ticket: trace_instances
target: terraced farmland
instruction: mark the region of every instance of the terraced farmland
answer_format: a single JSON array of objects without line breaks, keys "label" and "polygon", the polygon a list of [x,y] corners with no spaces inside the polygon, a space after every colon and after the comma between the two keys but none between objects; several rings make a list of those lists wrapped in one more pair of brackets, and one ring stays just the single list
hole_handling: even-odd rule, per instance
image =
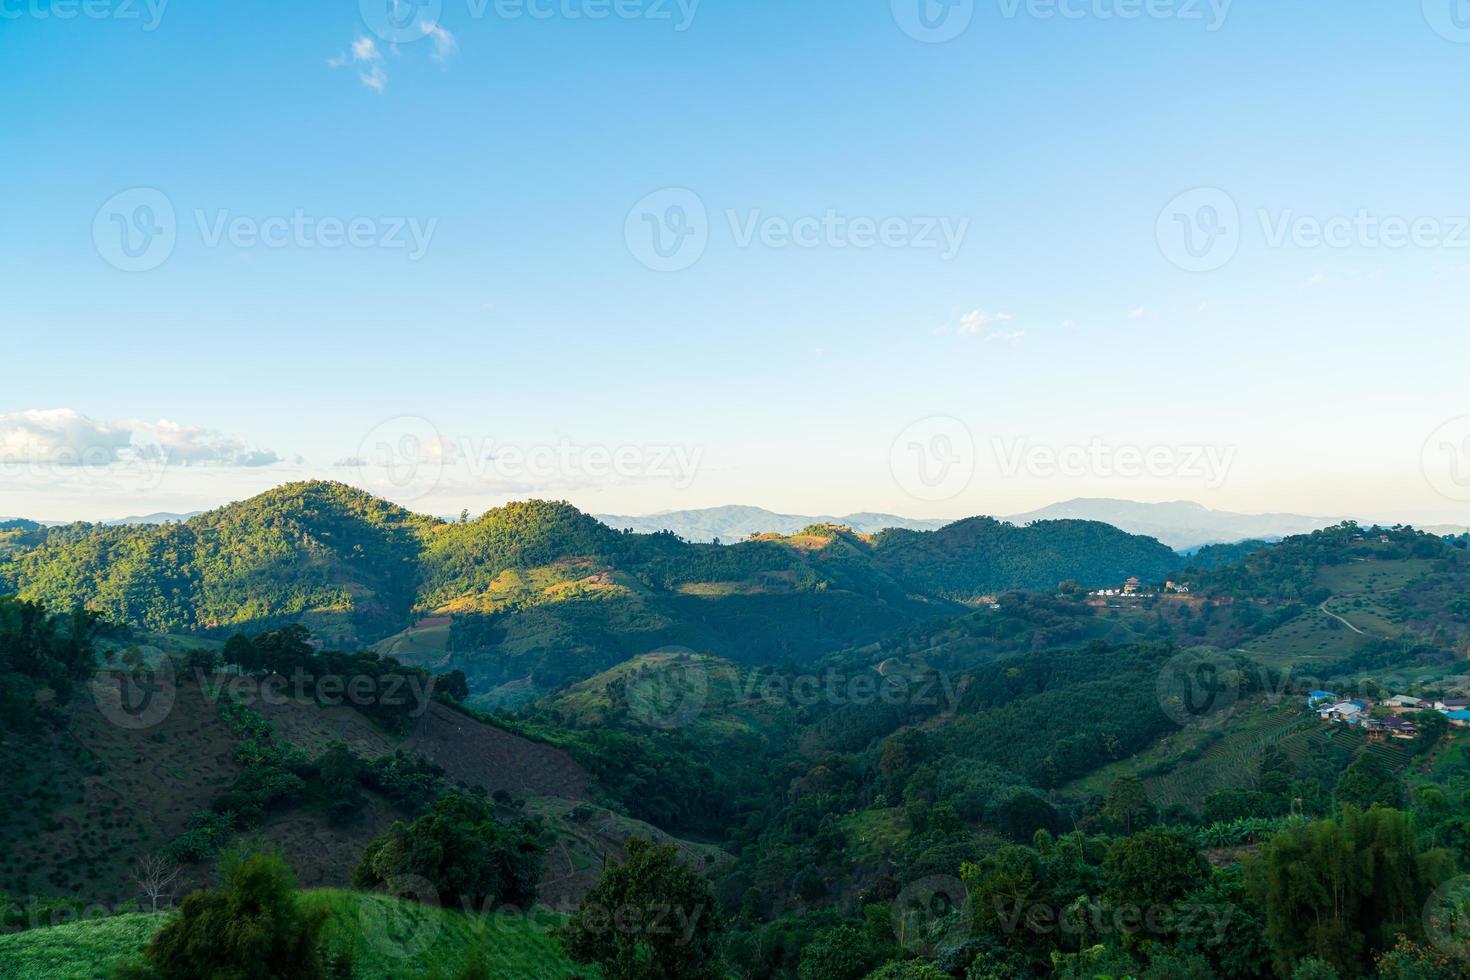
[{"label": "terraced farmland", "polygon": [[1304,713],[1300,704],[1294,699],[1285,703],[1273,704],[1263,700],[1239,703],[1226,728],[1217,733],[1197,730],[1182,731],[1161,741],[1154,748],[1107,767],[1066,787],[1070,792],[1102,792],[1119,775],[1132,774],[1142,777],[1152,801],[1161,808],[1177,804],[1199,811],[1206,796],[1218,789],[1253,785],[1263,750],[1269,745],[1286,743],[1309,734],[1320,723]]},{"label": "terraced farmland", "polygon": [[1144,778],[1150,797],[1160,807],[1178,804],[1198,810],[1207,795],[1219,789],[1254,785],[1264,748],[1300,734],[1317,721],[1306,718],[1293,705],[1258,724],[1231,730],[1207,747],[1196,760],[1182,762],[1170,771]]}]

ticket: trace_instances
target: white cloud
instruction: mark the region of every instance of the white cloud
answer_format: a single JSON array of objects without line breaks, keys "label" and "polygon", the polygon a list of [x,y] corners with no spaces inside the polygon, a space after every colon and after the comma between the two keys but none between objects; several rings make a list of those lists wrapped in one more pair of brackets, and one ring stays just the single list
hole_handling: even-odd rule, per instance
[{"label": "white cloud", "polygon": [[1013,315],[1004,312],[992,314],[982,309],[976,309],[964,315],[961,320],[956,332],[961,336],[981,335],[989,328],[998,323],[1008,323],[1013,321]]},{"label": "white cloud", "polygon": [[1026,330],[1001,330],[988,332],[983,339],[985,343],[1000,342],[1013,344],[1025,336]]},{"label": "white cloud", "polygon": [[254,467],[271,465],[283,461],[276,452],[249,446],[242,440],[197,426],[189,426],[164,419],[154,423],[140,422],[121,423],[131,428],[135,450],[180,465],[216,465]]},{"label": "white cloud", "polygon": [[48,463],[58,465],[107,465],[118,461],[119,453],[130,447],[131,435],[126,427],[97,422],[69,409],[30,410],[0,415],[0,463]]},{"label": "white cloud", "polygon": [[359,74],[363,85],[380,93],[386,89],[387,77],[385,72],[380,65],[372,65],[369,69]]},{"label": "white cloud", "polygon": [[353,60],[357,62],[374,62],[382,60],[374,40],[366,36],[362,36],[352,43],[351,50]]},{"label": "white cloud", "polygon": [[162,461],[178,465],[268,466],[282,461],[275,451],[250,446],[242,440],[201,427],[183,425],[166,419],[151,423],[134,420],[99,422],[69,408],[0,414],[0,463],[47,464],[61,466],[101,466],[145,460]]},{"label": "white cloud", "polygon": [[383,55],[373,39],[362,35],[352,42],[348,50],[328,60],[327,65],[334,69],[345,67],[350,64],[362,66],[359,70],[359,79],[364,86],[380,93],[386,89],[387,75],[382,66]]},{"label": "white cloud", "polygon": [[[384,54],[373,38],[363,35],[353,41],[347,50],[328,60],[329,67],[335,69],[354,65],[358,66],[358,76],[362,85],[379,93],[385,92],[388,81],[388,75],[384,66]],[[458,51],[457,38],[449,31],[436,23],[422,24],[423,36],[433,42],[432,60],[443,64]],[[399,45],[390,45],[390,51],[396,55],[399,51]]]},{"label": "white cloud", "polygon": [[1069,319],[1062,321],[1061,326],[1064,328],[1071,329],[1076,327],[1076,321]]},{"label": "white cloud", "polygon": [[1146,314],[1146,308],[1141,306],[1127,312],[1128,319],[1135,320],[1143,318]]},{"label": "white cloud", "polygon": [[436,23],[426,23],[423,28],[426,36],[433,40],[435,49],[432,56],[436,61],[443,62],[456,52],[458,48],[457,40],[451,32]]}]

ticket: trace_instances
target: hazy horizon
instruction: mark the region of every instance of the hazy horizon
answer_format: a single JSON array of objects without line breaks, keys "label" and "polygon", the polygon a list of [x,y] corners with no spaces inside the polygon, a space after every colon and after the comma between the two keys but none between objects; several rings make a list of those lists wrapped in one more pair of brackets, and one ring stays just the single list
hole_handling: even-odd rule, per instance
[{"label": "hazy horizon", "polygon": [[[784,516],[811,516],[840,517],[863,514],[878,514],[914,520],[956,521],[978,516],[1008,519],[1071,503],[1114,501],[1143,505],[1198,504],[1212,513],[1249,517],[1286,516],[1332,521],[1346,519],[1377,523],[1386,526],[1403,523],[1420,526],[1443,525],[1470,526],[1470,515],[1448,511],[1442,517],[1430,511],[1416,515],[1405,513],[1328,513],[1277,508],[1263,511],[1241,511],[1209,506],[1184,498],[1145,500],[1123,497],[1071,497],[1047,500],[1019,509],[988,508],[964,512],[921,513],[918,508],[891,510],[873,507],[819,508],[804,509],[773,506],[751,501],[727,501],[684,507],[670,507],[618,511],[594,506],[574,494],[538,494],[499,496],[481,502],[467,501],[462,507],[434,508],[422,506],[422,500],[396,501],[390,494],[337,477],[323,477],[381,496],[416,512],[450,519],[465,509],[473,516],[507,503],[534,498],[565,500],[586,514],[652,518],[677,513],[707,511],[731,507],[749,507]],[[0,518],[69,523],[75,521],[98,523],[163,514],[187,515],[213,510],[274,489],[275,484],[241,496],[162,505],[180,498],[167,497],[116,497],[104,494],[97,499],[108,509],[92,511],[74,511],[58,505],[22,512],[8,505],[15,499],[7,495],[0,509]],[[132,509],[116,504],[117,499],[139,501]]]}]

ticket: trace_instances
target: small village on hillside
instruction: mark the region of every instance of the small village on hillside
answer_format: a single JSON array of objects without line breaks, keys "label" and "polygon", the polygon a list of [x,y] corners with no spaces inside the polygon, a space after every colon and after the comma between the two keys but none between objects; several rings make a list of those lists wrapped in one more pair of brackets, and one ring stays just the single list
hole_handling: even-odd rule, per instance
[{"label": "small village on hillside", "polygon": [[1309,693],[1306,704],[1325,722],[1358,726],[1371,737],[1413,740],[1419,733],[1418,725],[1409,717],[1425,711],[1434,711],[1446,716],[1450,727],[1470,729],[1470,698],[1448,696],[1431,699],[1422,699],[1406,695],[1394,695],[1380,701],[1362,697],[1342,699],[1333,691],[1316,690]]}]

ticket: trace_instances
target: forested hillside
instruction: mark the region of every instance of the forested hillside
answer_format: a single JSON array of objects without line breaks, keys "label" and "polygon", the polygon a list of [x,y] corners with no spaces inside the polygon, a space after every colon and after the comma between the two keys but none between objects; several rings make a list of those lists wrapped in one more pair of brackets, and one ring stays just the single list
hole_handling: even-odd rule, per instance
[{"label": "forested hillside", "polygon": [[113,621],[155,631],[221,631],[247,624],[261,628],[311,616],[313,625],[345,638],[380,635],[408,617],[419,575],[418,560],[424,534],[435,522],[338,483],[293,484],[177,523],[135,526],[76,525],[54,531],[40,547],[21,552],[0,568],[0,580],[21,595],[61,609],[84,604]]},{"label": "forested hillside", "polygon": [[1049,522],[1021,528],[978,517],[933,532],[887,531],[871,539],[836,526],[819,525],[790,536],[767,535],[729,546],[691,544],[668,534],[641,535],[617,532],[566,504],[537,501],[510,504],[458,523],[415,514],[339,483],[296,483],[177,523],[139,526],[74,525],[38,534],[37,528],[17,526],[0,555],[0,587],[55,608],[87,605],[116,622],[152,631],[225,633],[238,628],[264,629],[299,621],[332,642],[372,642],[408,628],[422,615],[492,616],[497,628],[515,628],[506,618],[549,604],[630,601],[641,607],[610,616],[597,609],[592,617],[613,624],[621,615],[656,629],[661,618],[675,623],[685,643],[760,619],[785,621],[836,604],[857,622],[874,619],[856,606],[884,607],[875,624],[886,628],[924,616],[923,599],[945,612],[949,604],[1008,589],[1048,589],[1065,579],[1097,585],[1133,575],[1161,579],[1177,559],[1158,542],[1086,522]]},{"label": "forested hillside", "polygon": [[1044,521],[1020,527],[979,516],[927,533],[898,529],[881,532],[874,541],[878,563],[896,577],[927,593],[961,601],[1012,589],[1049,589],[1067,578],[1089,585],[1118,583],[1130,577],[1159,582],[1182,563],[1177,554],[1154,539],[1127,534],[1107,524],[1080,521]]},{"label": "forested hillside", "polygon": [[[329,485],[305,485],[231,514],[210,513],[183,527],[197,546],[269,562],[270,544],[311,532],[278,557],[306,584],[321,570],[294,566],[326,553],[356,584],[401,594],[407,611],[455,610],[393,640],[405,657],[342,647],[295,626],[163,638],[14,599],[0,601],[0,832],[10,845],[0,882],[33,915],[62,915],[72,902],[100,899],[126,913],[141,861],[178,869],[177,889],[229,888],[242,858],[276,881],[281,902],[311,903],[294,885],[385,891],[404,875],[430,884],[474,940],[443,955],[468,965],[474,951],[616,976],[621,955],[592,924],[609,894],[709,909],[683,942],[636,952],[664,963],[664,976],[783,980],[990,980],[994,977],[1286,977],[1463,978],[1456,869],[1470,867],[1470,737],[1431,705],[1464,695],[1470,614],[1466,549],[1411,529],[1344,526],[1289,540],[1215,568],[1190,570],[1188,591],[1091,594],[1074,580],[969,605],[908,591],[922,551],[956,559],[926,572],[960,594],[997,568],[1045,568],[1059,540],[1102,562],[1112,536],[1085,524],[1016,529],[987,522],[892,544],[826,525],[724,548],[610,531],[566,505],[531,501],[458,523],[420,519]],[[538,939],[477,933],[486,902],[547,905],[570,918]],[[119,915],[98,929],[139,926],[123,946],[136,961],[162,962],[192,920],[185,910],[148,926]],[[118,677],[167,696],[161,717],[122,725],[111,692]],[[1324,720],[1307,697],[1320,687],[1361,698],[1373,725]],[[342,936],[315,940],[335,976],[376,976],[373,958],[341,961]],[[353,556],[414,554],[413,577],[370,577]],[[264,699],[269,680],[317,678],[301,696]],[[0,958],[50,946],[42,933],[0,945]],[[115,955],[82,932],[68,940],[92,961]],[[72,527],[42,548],[91,542],[93,529]],[[972,570],[957,560],[967,539],[990,564]],[[352,677],[368,695],[343,705],[332,698]],[[390,680],[420,694],[404,703],[383,696]],[[84,680],[100,661],[118,665],[101,684]],[[1152,546],[1123,536],[1121,546],[1146,559]],[[1088,945],[1056,931],[1070,917]],[[1036,539],[1040,556],[1007,550]],[[276,857],[238,856],[264,844]]]}]

